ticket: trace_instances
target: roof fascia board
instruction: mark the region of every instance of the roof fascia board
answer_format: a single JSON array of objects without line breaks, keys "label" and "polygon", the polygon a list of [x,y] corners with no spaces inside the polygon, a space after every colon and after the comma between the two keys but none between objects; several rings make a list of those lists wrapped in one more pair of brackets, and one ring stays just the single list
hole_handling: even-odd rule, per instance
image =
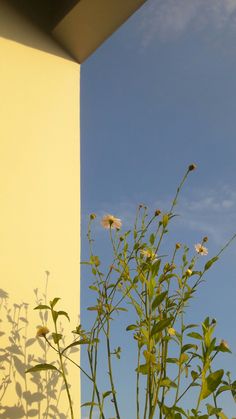
[{"label": "roof fascia board", "polygon": [[80,0],[55,27],[52,31],[53,37],[80,63],[84,62],[98,47],[140,7],[148,0]]}]

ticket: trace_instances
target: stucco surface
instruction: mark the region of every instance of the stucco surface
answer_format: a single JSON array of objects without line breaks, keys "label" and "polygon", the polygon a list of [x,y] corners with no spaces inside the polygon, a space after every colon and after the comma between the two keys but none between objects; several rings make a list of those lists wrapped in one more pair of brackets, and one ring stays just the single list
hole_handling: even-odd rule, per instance
[{"label": "stucco surface", "polygon": [[[29,325],[27,332],[29,338],[35,336],[36,326],[40,324],[38,314],[32,310],[35,305],[35,295],[32,290],[37,288],[44,293],[45,286],[45,270],[50,271],[48,287],[48,298],[61,297],[63,302],[57,304],[62,309],[67,309],[71,316],[71,325],[67,326],[69,331],[75,327],[79,310],[80,205],[79,117],[79,87],[80,67],[52,40],[8,7],[7,2],[0,1],[0,90],[1,94],[0,107],[1,120],[0,129],[0,195],[1,199],[0,216],[0,288],[9,294],[10,299],[1,299],[5,295],[0,293],[2,308],[7,300],[10,307],[14,303],[29,303],[28,312]],[[12,405],[19,403],[19,395],[7,391],[6,397],[12,397],[6,402]],[[6,331],[12,325],[1,323],[1,330]],[[70,376],[78,380],[79,373],[75,372]],[[21,40],[30,39],[29,46]],[[39,347],[36,341],[33,352]],[[79,395],[77,380],[76,394]],[[8,340],[7,333],[2,339]],[[22,381],[22,392],[25,385]]]}]

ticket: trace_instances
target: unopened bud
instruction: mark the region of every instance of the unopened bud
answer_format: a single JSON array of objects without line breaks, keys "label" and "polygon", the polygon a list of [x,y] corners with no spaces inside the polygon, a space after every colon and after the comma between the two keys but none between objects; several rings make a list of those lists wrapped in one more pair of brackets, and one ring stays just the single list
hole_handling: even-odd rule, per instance
[{"label": "unopened bud", "polygon": [[181,248],[181,243],[176,243],[175,248],[176,246],[176,250],[177,249]]},{"label": "unopened bud", "polygon": [[167,329],[168,334],[171,336],[177,335],[176,334],[176,332],[174,328],[171,327]]},{"label": "unopened bud", "polygon": [[208,241],[208,237],[206,235],[203,239],[203,243],[209,242]]},{"label": "unopened bud", "polygon": [[188,269],[186,271],[186,275],[189,276],[193,275],[192,274],[192,270]]},{"label": "unopened bud", "polygon": [[159,209],[157,209],[154,214],[155,216],[159,216],[161,214],[161,210]]},{"label": "unopened bud", "polygon": [[96,218],[96,214],[95,213],[91,213],[93,214],[90,214],[90,220],[94,220]]},{"label": "unopened bud", "polygon": [[220,343],[220,346],[224,349],[229,350],[229,347],[228,342],[222,339]]},{"label": "unopened bud", "polygon": [[189,171],[192,171],[196,169],[197,168],[196,164],[190,164],[188,168]]}]

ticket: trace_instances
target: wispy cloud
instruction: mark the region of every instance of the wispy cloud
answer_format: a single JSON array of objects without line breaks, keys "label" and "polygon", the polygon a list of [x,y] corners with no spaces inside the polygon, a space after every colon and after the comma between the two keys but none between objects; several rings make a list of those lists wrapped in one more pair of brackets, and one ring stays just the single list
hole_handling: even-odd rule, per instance
[{"label": "wispy cloud", "polygon": [[142,33],[142,45],[144,46],[148,45],[151,41],[157,37],[163,40],[174,38],[178,36],[190,28],[200,29],[205,27],[210,24],[218,28],[224,27],[227,25],[236,29],[236,0],[149,0],[143,9],[141,29]]},{"label": "wispy cloud", "polygon": [[[179,214],[178,221],[175,223],[180,232],[184,231],[185,234],[192,233],[199,233],[199,236],[206,235],[217,245],[222,245],[232,234],[236,232],[236,188],[233,188],[228,185],[217,185],[211,188],[203,187],[189,190],[181,195],[175,212]],[[95,224],[96,234],[102,231],[99,221],[104,214],[108,212],[122,219],[124,230],[129,229],[133,225],[137,204],[132,202],[120,202],[111,206],[107,203],[100,206],[97,213],[97,219]],[[164,211],[168,211],[170,207],[172,197],[167,196],[155,203],[149,208],[150,216],[157,207]]]},{"label": "wispy cloud", "polygon": [[208,235],[217,245],[221,245],[229,239],[236,231],[236,189],[226,185],[216,185],[216,187],[211,189],[202,187],[200,189],[190,190],[187,197],[180,198],[180,202],[177,208],[177,212],[180,216],[178,222],[179,228],[194,232],[198,232],[202,235]]}]

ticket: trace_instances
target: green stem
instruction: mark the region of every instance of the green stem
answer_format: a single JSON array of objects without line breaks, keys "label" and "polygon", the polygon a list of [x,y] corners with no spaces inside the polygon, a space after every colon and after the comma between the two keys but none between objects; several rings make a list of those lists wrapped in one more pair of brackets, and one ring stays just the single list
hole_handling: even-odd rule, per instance
[{"label": "green stem", "polygon": [[117,419],[120,419],[120,417],[117,400],[116,395],[115,387],[114,385],[111,360],[110,340],[110,322],[108,317],[107,322],[107,328],[106,339],[107,349],[108,365],[109,375],[111,387],[114,403]]},{"label": "green stem", "polygon": [[141,349],[139,345],[138,346],[138,354],[137,367],[136,384],[136,403],[137,419],[140,419],[140,412],[139,395],[139,380],[140,376],[139,371],[140,361]]},{"label": "green stem", "polygon": [[[59,361],[61,369],[61,373],[64,381],[65,386],[70,408],[71,419],[74,419],[74,416],[72,402],[68,384],[64,367],[63,360],[63,355],[61,354],[59,342],[57,342],[57,349],[59,357]],[[56,320],[54,320],[54,324],[55,330],[56,335],[58,335],[57,325]]]},{"label": "green stem", "polygon": [[[92,377],[90,377],[82,367],[66,355],[65,355],[63,351],[61,351],[61,355],[72,363],[82,371],[80,372],[82,372],[86,375],[89,380],[93,381]],[[45,339],[50,347],[59,354],[58,349],[55,348],[50,342],[45,335]]]},{"label": "green stem", "polygon": [[90,367],[91,373],[93,378],[94,388],[95,389],[98,402],[100,413],[100,417],[103,419],[105,419],[105,417],[103,413],[103,410],[101,402],[100,397],[99,391],[96,382],[96,368],[94,373],[94,369],[91,355],[90,350],[90,348],[88,348],[88,356]]}]

